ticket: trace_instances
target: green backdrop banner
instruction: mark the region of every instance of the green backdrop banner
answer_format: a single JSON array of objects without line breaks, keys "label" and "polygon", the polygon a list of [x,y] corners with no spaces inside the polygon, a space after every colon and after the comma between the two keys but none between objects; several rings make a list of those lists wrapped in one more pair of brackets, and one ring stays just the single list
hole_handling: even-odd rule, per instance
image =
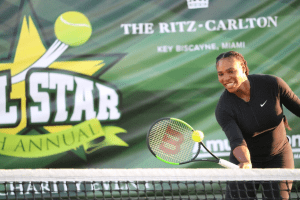
[{"label": "green backdrop banner", "polygon": [[[219,168],[219,165],[211,163],[194,163],[177,166],[169,165],[158,160],[149,152],[146,142],[146,135],[152,123],[163,117],[174,117],[185,121],[195,129],[203,131],[205,135],[204,142],[209,149],[221,158],[228,159],[230,148],[227,138],[216,121],[214,111],[219,98],[224,89],[218,81],[215,65],[215,59],[220,53],[231,50],[237,51],[243,54],[247,61],[251,74],[259,73],[277,75],[284,79],[298,96],[300,93],[299,82],[300,74],[299,61],[300,25],[300,2],[295,0],[274,1],[236,0],[129,0],[123,1],[113,0],[74,0],[70,1],[60,0],[45,1],[41,0],[1,0],[0,25],[0,153],[1,160],[0,168],[6,169],[21,168],[170,168],[174,167],[193,168]],[[296,167],[300,167],[300,119],[285,108],[284,112],[293,130],[287,132],[293,150]],[[201,152],[199,157],[205,158],[209,156],[207,152]]]}]

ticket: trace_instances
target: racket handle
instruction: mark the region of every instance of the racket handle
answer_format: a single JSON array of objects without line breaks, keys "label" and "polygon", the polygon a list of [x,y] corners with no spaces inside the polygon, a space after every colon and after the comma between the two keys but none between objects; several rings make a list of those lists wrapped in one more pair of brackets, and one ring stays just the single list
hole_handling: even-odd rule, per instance
[{"label": "racket handle", "polygon": [[239,166],[228,161],[223,159],[219,159],[219,160],[218,164],[226,168],[238,169],[239,167]]}]

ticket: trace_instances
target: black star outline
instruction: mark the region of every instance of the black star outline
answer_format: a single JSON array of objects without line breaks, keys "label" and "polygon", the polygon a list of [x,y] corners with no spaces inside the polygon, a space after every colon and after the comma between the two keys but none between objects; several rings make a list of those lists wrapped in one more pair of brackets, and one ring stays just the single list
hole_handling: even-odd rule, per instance
[{"label": "black star outline", "polygon": [[[39,20],[39,18],[35,11],[31,1],[21,0],[19,5],[18,12],[16,19],[15,27],[13,33],[13,39],[10,46],[8,56],[5,58],[0,58],[0,62],[5,63],[13,62],[14,55],[16,48],[19,34],[21,28],[20,25],[22,23],[22,19],[23,15],[22,11],[26,3],[28,3],[32,15],[32,19],[33,19],[37,27],[38,32],[45,47],[50,47],[52,43],[48,40],[45,40],[46,36],[43,25]],[[56,61],[60,61],[61,59],[66,60],[70,59],[83,60],[94,58],[91,60],[102,60],[106,57],[113,57],[117,58],[106,66],[106,65],[101,68],[91,76],[100,80],[102,79],[98,78],[101,76],[128,54],[126,53],[110,53],[88,54],[84,54],[73,56],[67,55],[67,51]],[[35,132],[39,134],[48,134],[49,132],[44,129],[43,126],[39,127],[29,127],[27,126],[16,135],[28,135],[31,131]],[[71,150],[74,154],[86,161],[85,155],[82,155],[83,148],[79,147],[78,150]],[[106,82],[105,79],[101,81]],[[102,58],[100,59],[94,59],[96,58]],[[116,91],[120,94],[118,90]]]}]

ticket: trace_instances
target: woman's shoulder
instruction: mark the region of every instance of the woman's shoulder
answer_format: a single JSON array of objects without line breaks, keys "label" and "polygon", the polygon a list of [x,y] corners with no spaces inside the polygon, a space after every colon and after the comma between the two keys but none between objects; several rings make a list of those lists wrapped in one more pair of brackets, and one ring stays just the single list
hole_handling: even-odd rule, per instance
[{"label": "woman's shoulder", "polygon": [[222,94],[217,104],[215,111],[215,115],[218,121],[219,120],[224,118],[224,116],[233,116],[233,110],[235,106],[235,105],[231,103],[233,102],[230,96],[230,94],[226,89]]},{"label": "woman's shoulder", "polygon": [[221,110],[226,110],[232,106],[231,104],[232,100],[232,94],[230,93],[225,89],[221,95],[220,97],[217,105],[216,110],[223,109]]},{"label": "woman's shoulder", "polygon": [[259,84],[263,86],[273,85],[276,86],[278,85],[278,77],[273,75],[261,74],[250,74],[252,75],[248,75],[248,79],[256,84]]},{"label": "woman's shoulder", "polygon": [[252,75],[248,75],[248,78],[259,81],[276,81],[276,76],[272,75],[264,74],[250,74]]}]

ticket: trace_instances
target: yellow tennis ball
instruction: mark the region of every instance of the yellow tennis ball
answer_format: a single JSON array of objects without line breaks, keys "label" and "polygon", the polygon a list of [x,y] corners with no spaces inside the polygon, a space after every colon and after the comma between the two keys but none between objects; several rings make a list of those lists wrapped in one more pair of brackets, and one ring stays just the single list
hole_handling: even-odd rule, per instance
[{"label": "yellow tennis ball", "polygon": [[78,46],[83,44],[90,38],[92,31],[92,27],[87,17],[83,14],[79,12],[74,11],[70,11],[62,14],[58,17],[55,23],[54,27],[54,31],[57,38],[57,39],[66,44],[70,46]]},{"label": "yellow tennis ball", "polygon": [[204,138],[204,133],[201,131],[197,130],[195,131],[194,131],[192,135],[192,139],[196,142],[201,142]]}]

